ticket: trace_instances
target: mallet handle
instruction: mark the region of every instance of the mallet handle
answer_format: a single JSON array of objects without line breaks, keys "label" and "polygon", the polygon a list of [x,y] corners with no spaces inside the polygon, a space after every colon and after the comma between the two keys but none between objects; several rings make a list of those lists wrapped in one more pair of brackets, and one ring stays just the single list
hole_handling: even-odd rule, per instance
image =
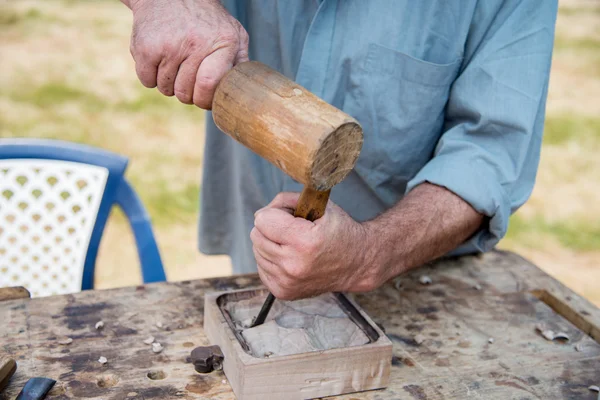
[{"label": "mallet handle", "polygon": [[326,207],[330,194],[330,190],[320,191],[315,190],[308,187],[304,187],[297,204],[294,214],[294,216],[306,219],[312,222],[320,218],[324,215]]}]

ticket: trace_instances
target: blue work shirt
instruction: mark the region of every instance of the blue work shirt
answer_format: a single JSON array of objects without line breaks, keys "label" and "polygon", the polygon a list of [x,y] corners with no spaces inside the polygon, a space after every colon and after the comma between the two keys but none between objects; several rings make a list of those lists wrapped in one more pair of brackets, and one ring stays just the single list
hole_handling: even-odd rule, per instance
[{"label": "blue work shirt", "polygon": [[[453,253],[479,252],[491,249],[505,234],[510,214],[519,208],[531,194],[539,161],[557,7],[557,0],[303,0],[224,0],[225,7],[245,26],[250,38],[249,57],[267,64],[358,120],[364,129],[364,145],[354,171],[340,184],[333,188],[331,199],[358,221],[371,219],[390,208],[417,185],[427,182],[446,187],[487,217],[485,226]],[[301,191],[301,186],[275,167],[219,131],[208,113],[201,199],[200,250],[208,254],[230,254],[235,273],[256,271],[250,236],[256,210],[266,205],[280,191]]]}]

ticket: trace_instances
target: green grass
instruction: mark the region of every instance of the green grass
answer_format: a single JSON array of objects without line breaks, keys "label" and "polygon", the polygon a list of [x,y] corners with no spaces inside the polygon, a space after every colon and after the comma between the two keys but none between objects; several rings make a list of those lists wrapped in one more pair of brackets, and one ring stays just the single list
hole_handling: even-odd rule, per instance
[{"label": "green grass", "polygon": [[200,187],[199,183],[189,184],[181,188],[176,189],[172,188],[170,183],[166,181],[154,181],[151,185],[145,184],[134,178],[132,182],[149,214],[151,215],[153,224],[163,226],[184,222],[189,222],[190,218],[195,220],[199,210],[199,199]]},{"label": "green grass", "polygon": [[579,251],[585,251],[600,250],[600,221],[590,221],[579,219],[572,219],[568,221],[548,222],[543,217],[539,216],[529,219],[525,219],[517,214],[511,217],[506,239],[518,243],[525,244],[532,247],[543,248],[545,240],[549,237],[555,239],[562,245],[567,248]]},{"label": "green grass", "polygon": [[114,106],[115,111],[121,112],[142,113],[169,113],[170,118],[175,113],[183,117],[188,116],[197,119],[201,112],[197,107],[180,103],[176,97],[167,97],[163,95],[156,89],[149,89],[141,86],[141,84],[137,95],[134,99],[117,102]]},{"label": "green grass", "polygon": [[25,12],[19,12],[12,9],[0,8],[0,26],[6,27],[10,26],[14,26],[22,23],[41,20],[44,16],[39,9],[33,8],[30,9]]},{"label": "green grass", "polygon": [[591,117],[580,115],[555,115],[546,117],[543,141],[544,145],[562,145],[568,142],[574,141],[587,144],[600,146],[600,117]]},{"label": "green grass", "polygon": [[557,35],[555,39],[554,48],[556,50],[582,51],[587,52],[600,53],[600,39],[593,37],[572,38],[568,38],[561,35]]},{"label": "green grass", "polygon": [[29,85],[22,83],[14,86],[7,94],[12,100],[23,103],[32,104],[43,109],[71,102],[84,107],[89,110],[99,111],[106,107],[107,102],[92,93],[79,89],[62,82],[54,82],[50,81],[39,86]]},{"label": "green grass", "polygon": [[563,7],[559,6],[559,14],[562,16],[576,16],[584,14],[600,14],[600,7],[596,6],[586,7]]}]

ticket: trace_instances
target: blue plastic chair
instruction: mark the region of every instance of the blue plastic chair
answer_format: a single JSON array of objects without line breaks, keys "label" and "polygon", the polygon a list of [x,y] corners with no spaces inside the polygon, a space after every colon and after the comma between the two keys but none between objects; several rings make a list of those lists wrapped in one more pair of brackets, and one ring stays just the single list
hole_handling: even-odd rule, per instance
[{"label": "blue plastic chair", "polygon": [[134,235],[141,264],[142,274],[145,283],[162,281],[166,279],[158,248],[153,233],[149,217],[136,193],[123,176],[129,160],[114,153],[88,146],[54,140],[22,139],[0,139],[0,286],[26,286],[33,295],[61,294],[76,291],[79,281],[81,290],[93,288],[95,262],[100,242],[111,208],[115,204],[121,207],[128,219]]}]

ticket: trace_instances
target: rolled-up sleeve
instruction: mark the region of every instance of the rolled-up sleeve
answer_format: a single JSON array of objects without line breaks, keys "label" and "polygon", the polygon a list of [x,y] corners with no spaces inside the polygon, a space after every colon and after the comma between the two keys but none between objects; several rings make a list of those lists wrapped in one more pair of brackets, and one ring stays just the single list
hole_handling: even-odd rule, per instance
[{"label": "rolled-up sleeve", "polygon": [[[475,13],[470,36],[465,47],[465,56],[461,70],[451,89],[447,105],[443,133],[435,149],[434,156],[407,185],[407,192],[423,182],[428,182],[445,187],[459,196],[487,218],[485,226],[469,240],[452,253],[456,254],[490,250],[506,234],[509,218],[530,196],[535,180],[540,154],[557,6],[556,0],[522,1],[506,1],[499,10],[480,9]],[[494,12],[486,25],[478,24],[478,16],[483,22],[486,14]],[[487,2],[480,2],[482,8]]]}]

